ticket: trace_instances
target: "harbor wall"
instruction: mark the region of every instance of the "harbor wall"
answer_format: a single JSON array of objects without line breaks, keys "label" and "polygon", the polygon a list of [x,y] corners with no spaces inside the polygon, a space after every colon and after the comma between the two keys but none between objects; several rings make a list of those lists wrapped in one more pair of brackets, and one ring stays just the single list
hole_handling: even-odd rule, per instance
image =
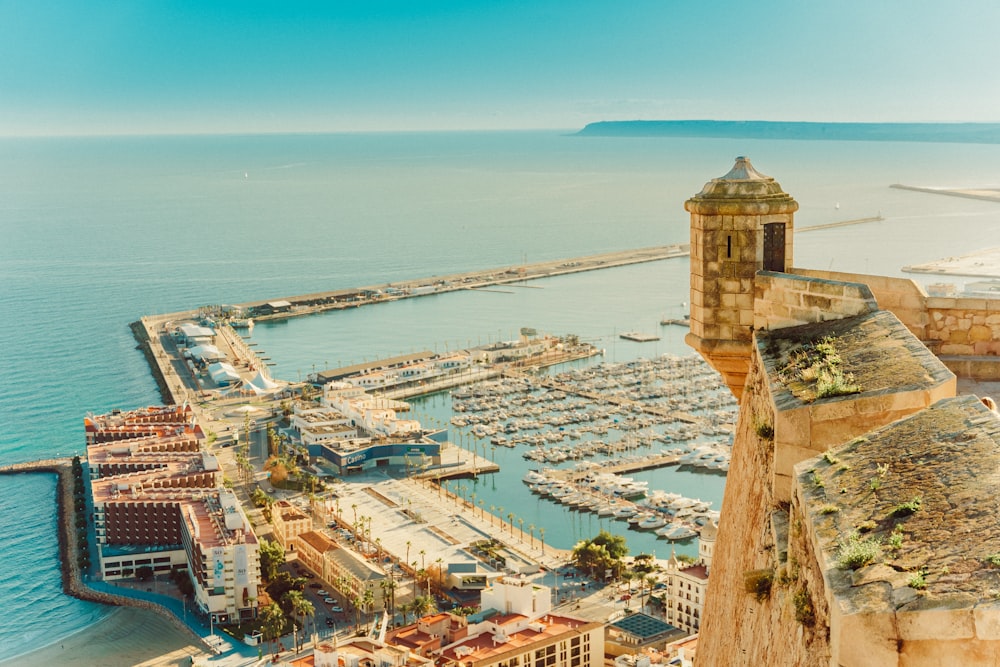
[{"label": "harbor wall", "polygon": [[130,323],[129,327],[137,343],[137,347],[142,353],[146,360],[161,397],[162,401],[165,405],[174,405],[176,401],[165,374],[159,363],[159,359],[154,346],[159,348],[159,352],[164,352],[156,339],[155,333],[150,330],[147,320],[144,316],[138,321]]},{"label": "harbor wall", "polygon": [[64,458],[23,463],[0,467],[0,475],[27,474],[55,474],[57,478],[56,492],[57,530],[62,587],[65,594],[79,599],[112,606],[125,606],[143,609],[156,613],[201,644],[203,639],[165,607],[150,601],[98,591],[86,585],[83,574],[79,566],[79,554],[74,517],[73,479],[71,459]]}]

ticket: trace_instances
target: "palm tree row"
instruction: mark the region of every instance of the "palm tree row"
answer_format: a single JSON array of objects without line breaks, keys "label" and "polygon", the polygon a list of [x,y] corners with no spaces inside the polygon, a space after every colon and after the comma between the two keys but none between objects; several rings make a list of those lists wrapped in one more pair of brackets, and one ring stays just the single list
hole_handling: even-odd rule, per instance
[{"label": "palm tree row", "polygon": [[[293,645],[296,652],[300,651],[304,644],[305,632],[305,622],[307,617],[314,617],[315,613],[314,605],[298,590],[290,590],[283,596],[282,600],[292,617]],[[262,632],[266,641],[272,642],[272,652],[276,653],[276,642],[288,624],[289,619],[281,605],[276,602],[272,602],[260,609],[259,616]],[[303,631],[303,642],[299,641],[298,632],[300,625]],[[295,619],[302,619],[296,624]]]}]

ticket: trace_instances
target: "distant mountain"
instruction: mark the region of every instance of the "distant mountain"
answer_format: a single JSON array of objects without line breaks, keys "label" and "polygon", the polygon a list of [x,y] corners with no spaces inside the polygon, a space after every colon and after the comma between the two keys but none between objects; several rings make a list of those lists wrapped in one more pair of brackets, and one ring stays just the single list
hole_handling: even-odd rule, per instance
[{"label": "distant mountain", "polygon": [[576,136],[631,137],[684,137],[813,140],[943,142],[964,143],[1000,143],[1000,124],[986,123],[836,123],[814,122],[683,120],[678,121],[604,121],[587,124]]}]

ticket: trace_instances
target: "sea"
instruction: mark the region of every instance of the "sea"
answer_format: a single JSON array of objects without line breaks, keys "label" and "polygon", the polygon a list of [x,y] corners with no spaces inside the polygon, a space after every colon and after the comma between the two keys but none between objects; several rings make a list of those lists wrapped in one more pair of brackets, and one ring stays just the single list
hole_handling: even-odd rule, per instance
[{"label": "sea", "polygon": [[[83,416],[160,403],[158,392],[127,325],[142,315],[375,284],[688,241],[688,216],[682,204],[712,178],[727,174],[736,156],[747,155],[759,171],[774,177],[800,204],[795,228],[882,215],[882,221],[800,234],[795,239],[796,266],[901,276],[903,266],[1000,246],[1000,204],[888,188],[893,183],[935,187],[1000,188],[1000,146],[958,143],[576,136],[569,131],[1,139],[0,152],[0,465],[84,452]],[[436,295],[256,327],[252,339],[273,359],[273,376],[295,381],[319,369],[425,349],[442,350],[513,337],[522,326],[557,335],[572,333],[605,349],[604,362],[689,354],[680,327],[660,327],[659,319],[683,314],[688,299],[687,260],[675,259],[533,281],[530,288]],[[0,476],[0,552],[6,575],[0,578],[0,644],[8,657],[79,631],[109,611],[61,593],[55,527],[54,479],[43,475]],[[547,504],[521,491],[519,452],[499,462],[513,472],[482,478],[479,498],[497,497],[527,525],[547,526],[546,542],[564,548],[597,530],[596,519],[551,517]],[[636,476],[667,488],[721,503],[724,477],[662,470]],[[416,402],[415,411],[446,424],[451,405],[446,394]],[[617,338],[622,331],[657,333],[661,340],[638,344]],[[941,281],[941,276],[914,276],[918,282]]]}]

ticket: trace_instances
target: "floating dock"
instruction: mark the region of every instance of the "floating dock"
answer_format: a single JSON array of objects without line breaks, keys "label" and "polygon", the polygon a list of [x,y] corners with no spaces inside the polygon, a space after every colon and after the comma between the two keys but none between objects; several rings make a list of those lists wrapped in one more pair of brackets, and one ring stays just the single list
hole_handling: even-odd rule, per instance
[{"label": "floating dock", "polygon": [[650,342],[660,340],[660,337],[655,335],[639,332],[625,332],[618,336],[622,339],[638,342]]}]

